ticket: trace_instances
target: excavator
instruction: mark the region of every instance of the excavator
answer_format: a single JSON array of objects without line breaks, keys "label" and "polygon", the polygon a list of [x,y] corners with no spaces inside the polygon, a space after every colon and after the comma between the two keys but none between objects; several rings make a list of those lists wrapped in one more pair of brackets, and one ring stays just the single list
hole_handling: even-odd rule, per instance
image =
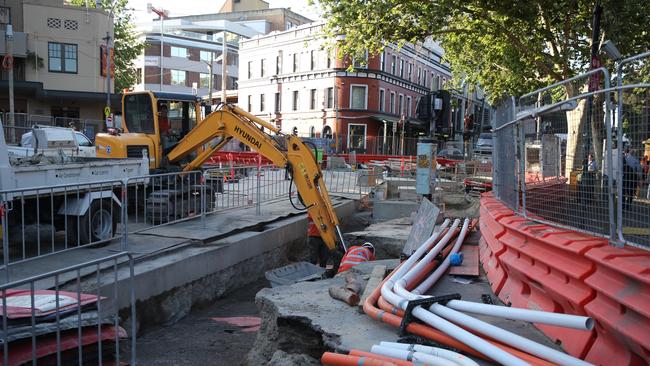
[{"label": "excavator", "polygon": [[[315,152],[297,136],[284,134],[278,127],[255,116],[232,104],[221,104],[212,112],[201,118],[201,101],[193,95],[149,91],[125,92],[122,102],[122,128],[96,135],[97,158],[142,158],[144,153],[148,158],[152,174],[159,173],[200,170],[204,162],[234,138],[264,156],[277,166],[287,169],[298,192],[298,196],[316,225],[324,242],[331,251],[340,250],[346,252],[344,240],[319,166],[316,161]],[[153,191],[149,193],[150,201],[170,199],[171,190],[155,186]]]}]

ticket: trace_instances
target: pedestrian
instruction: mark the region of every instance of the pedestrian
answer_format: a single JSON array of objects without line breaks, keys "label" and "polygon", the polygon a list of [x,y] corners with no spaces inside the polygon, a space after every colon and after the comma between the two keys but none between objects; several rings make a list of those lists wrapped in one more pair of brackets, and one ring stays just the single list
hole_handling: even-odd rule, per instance
[{"label": "pedestrian", "polygon": [[629,149],[626,149],[623,158],[623,208],[626,209],[632,204],[637,187],[638,181],[638,176],[640,173],[641,168],[639,160],[634,155],[633,151]]},{"label": "pedestrian", "polygon": [[317,227],[310,214],[308,214],[308,245],[309,259],[310,263],[317,265],[323,268],[327,267],[327,263],[330,256],[330,252],[329,249],[323,240]]}]

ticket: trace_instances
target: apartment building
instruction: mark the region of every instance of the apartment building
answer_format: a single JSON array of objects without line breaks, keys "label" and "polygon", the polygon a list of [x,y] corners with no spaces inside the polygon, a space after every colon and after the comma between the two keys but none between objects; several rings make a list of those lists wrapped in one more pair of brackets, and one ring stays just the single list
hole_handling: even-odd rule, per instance
[{"label": "apartment building", "polygon": [[366,64],[356,61],[354,71],[348,70],[350,60],[342,60],[323,48],[324,40],[318,36],[323,25],[319,23],[312,23],[284,31],[257,36],[240,42],[239,52],[240,58],[239,105],[257,116],[274,121],[284,132],[313,137],[335,137],[338,150],[366,152],[377,151],[377,144],[386,144],[398,137],[407,136],[415,137],[428,127],[414,117],[418,98],[431,90],[437,90],[451,75],[449,67],[441,62],[442,49],[432,42],[418,45],[407,45],[399,49],[393,46],[387,47],[382,54],[370,58]]},{"label": "apartment building", "polygon": [[[224,33],[226,41],[226,88],[229,101],[236,101],[239,75],[239,58],[238,51],[239,41],[278,30],[285,30],[298,25],[307,23],[312,21],[285,8],[270,9],[267,2],[259,0],[229,0],[224,3],[217,13],[171,17],[138,25],[147,46],[143,55],[135,62],[140,76],[135,89],[141,90],[145,89],[196,94],[202,96],[209,95],[210,75],[212,75],[213,102],[219,102],[222,88],[223,72],[222,57]],[[163,45],[161,58],[161,41]]]},{"label": "apartment building", "polygon": [[[64,5],[64,0],[7,0],[0,4],[0,57],[4,57],[7,51],[6,34],[7,26],[11,23],[13,31],[14,83],[16,123],[30,124],[29,116],[34,116],[33,122],[54,123],[54,118],[65,119],[86,119],[97,121],[97,129],[103,118],[103,110],[106,104],[106,79],[101,72],[101,48],[105,43],[104,38],[108,32],[112,39],[113,27],[107,13],[97,9]],[[1,72],[0,89],[0,111],[9,112],[8,73],[4,68]],[[119,109],[119,96],[111,93],[112,105]]]}]

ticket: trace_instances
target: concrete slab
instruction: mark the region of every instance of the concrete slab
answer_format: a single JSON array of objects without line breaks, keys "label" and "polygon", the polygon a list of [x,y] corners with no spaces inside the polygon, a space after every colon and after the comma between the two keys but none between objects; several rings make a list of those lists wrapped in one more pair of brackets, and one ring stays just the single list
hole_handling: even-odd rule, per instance
[{"label": "concrete slab", "polygon": [[418,209],[419,203],[414,200],[412,201],[383,200],[376,200],[373,204],[373,218],[377,220],[388,220],[397,218],[408,217]]},{"label": "concrete slab", "polygon": [[372,243],[375,247],[376,253],[376,257],[379,259],[396,258],[400,256],[406,240],[412,227],[410,218],[400,218],[372,224],[363,230],[345,233],[346,240],[351,243],[362,243],[367,241]]}]

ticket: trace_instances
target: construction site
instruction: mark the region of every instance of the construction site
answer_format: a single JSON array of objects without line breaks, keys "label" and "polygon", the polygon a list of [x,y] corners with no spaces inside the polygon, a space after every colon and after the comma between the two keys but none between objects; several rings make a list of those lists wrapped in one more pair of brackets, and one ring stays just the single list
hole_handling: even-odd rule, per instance
[{"label": "construction site", "polygon": [[[160,64],[153,65],[151,50],[143,61],[160,72],[160,90],[126,88],[121,95],[119,127],[109,106],[90,137],[80,119],[68,123],[44,123],[36,113],[17,123],[11,83],[11,112],[0,113],[0,261],[1,357],[3,366],[123,365],[368,366],[587,365],[650,366],[650,101],[650,85],[643,78],[650,52],[615,58],[614,69],[599,64],[515,97],[502,97],[494,106],[470,96],[465,78],[460,90],[428,90],[425,64],[408,63],[407,79],[394,82],[406,91],[426,90],[417,97],[397,93],[399,112],[406,102],[409,113],[393,113],[396,94],[374,85],[348,84],[349,95],[334,87],[309,86],[313,114],[322,113],[323,133],[301,136],[297,128],[251,112],[251,97],[231,103],[224,71],[221,103],[212,97],[213,54],[194,53],[210,68],[209,98],[163,89],[163,21],[168,14],[147,4],[160,19]],[[388,57],[382,53],[378,71],[356,71],[336,66],[330,76],[359,83],[360,78],[404,78],[404,60],[392,56],[392,76],[388,76]],[[62,73],[77,67],[77,45],[49,43],[49,68],[52,72],[52,52]],[[313,30],[306,22],[282,32],[239,41],[244,50],[253,43]],[[344,135],[333,133],[326,113],[346,121]],[[369,88],[380,97],[376,111],[367,117]],[[107,96],[110,107],[110,52],[105,52]],[[222,30],[222,66],[226,70],[226,29]],[[349,109],[339,112],[335,99],[349,99]],[[13,57],[3,59],[3,72],[13,72]],[[316,82],[305,74],[289,76],[308,85]],[[295,114],[300,100],[297,89],[290,94]],[[173,45],[175,61],[191,59]],[[316,96],[324,90],[323,110],[316,108]],[[377,122],[372,137],[363,118]],[[48,18],[48,28],[60,27],[61,19]],[[85,4],[87,19],[101,12]],[[283,77],[279,54],[275,82]],[[210,25],[196,21],[191,29],[198,31]],[[249,61],[249,88],[256,88]],[[293,55],[293,73],[298,72],[299,56]],[[260,75],[266,77],[265,58],[260,63]],[[311,72],[318,60],[310,50]],[[357,68],[357,59],[339,60]],[[384,107],[390,99],[390,117]]]}]

